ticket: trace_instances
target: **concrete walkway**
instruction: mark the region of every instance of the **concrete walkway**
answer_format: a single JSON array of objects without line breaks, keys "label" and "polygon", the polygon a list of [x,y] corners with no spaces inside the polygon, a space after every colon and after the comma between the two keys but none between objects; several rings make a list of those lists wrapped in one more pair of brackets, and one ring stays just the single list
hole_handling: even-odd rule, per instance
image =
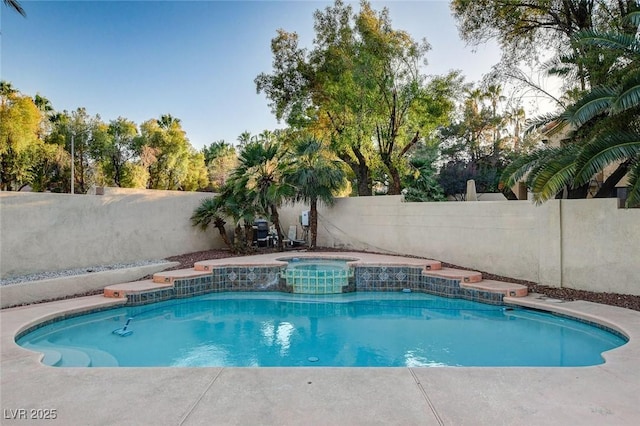
[{"label": "concrete walkway", "polygon": [[[606,363],[598,366],[575,368],[118,368],[54,368],[39,364],[40,355],[16,346],[14,336],[31,325],[67,312],[122,304],[124,300],[94,296],[8,309],[0,311],[1,328],[0,403],[3,416],[0,424],[127,425],[444,425],[636,425],[640,420],[640,312],[580,301],[560,303],[532,295],[522,298],[505,298],[507,302],[557,311],[604,323],[631,337],[627,344],[605,354]],[[36,420],[33,416],[51,414],[54,409],[56,420]]]}]

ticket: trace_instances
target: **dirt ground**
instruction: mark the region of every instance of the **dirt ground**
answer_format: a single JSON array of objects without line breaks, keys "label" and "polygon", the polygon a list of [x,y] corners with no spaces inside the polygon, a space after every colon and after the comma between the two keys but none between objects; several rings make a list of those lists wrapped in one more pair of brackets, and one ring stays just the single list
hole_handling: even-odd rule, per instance
[{"label": "dirt ground", "polygon": [[[616,306],[634,310],[640,311],[640,296],[611,293],[598,293],[572,289],[568,288],[557,288],[539,285],[535,283],[492,274],[482,271],[477,271],[482,273],[484,278],[489,279],[522,284],[527,286],[530,292],[540,293],[550,297],[568,301],[575,300],[582,300]],[[226,250],[209,250],[207,251],[195,252],[167,258],[167,260],[179,262],[180,265],[170,269],[180,269],[191,268],[195,262],[205,260],[232,257],[237,256]],[[335,252],[340,250],[325,248],[317,248],[316,251],[331,251]],[[444,263],[443,266],[451,267],[459,269],[467,269],[463,267]],[[274,249],[261,249],[255,254],[271,252]]]}]

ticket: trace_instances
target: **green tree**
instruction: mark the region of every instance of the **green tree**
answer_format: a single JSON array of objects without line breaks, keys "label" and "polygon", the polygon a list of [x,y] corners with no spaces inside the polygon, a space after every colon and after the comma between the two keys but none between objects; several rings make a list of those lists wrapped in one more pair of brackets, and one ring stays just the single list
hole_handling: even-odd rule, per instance
[{"label": "green tree", "polygon": [[318,214],[317,208],[318,200],[328,205],[333,205],[335,193],[344,187],[346,176],[340,162],[336,159],[331,158],[330,151],[322,145],[322,142],[312,137],[308,137],[298,140],[295,144],[291,153],[293,166],[285,177],[286,181],[295,189],[295,199],[309,203],[310,207],[310,228],[311,234],[310,247],[315,249],[317,240]]},{"label": "green tree", "polygon": [[[467,180],[474,179],[479,192],[500,192],[499,177],[506,164],[510,162],[515,150],[521,151],[529,146],[529,141],[524,139],[522,121],[524,120],[522,108],[518,105],[513,106],[505,105],[506,97],[502,95],[502,88],[498,85],[489,85],[483,88],[470,85],[464,89],[464,97],[459,107],[458,119],[449,125],[441,128],[437,136],[440,142],[440,158],[442,165],[438,174],[438,181],[447,196],[459,197],[465,193]],[[509,190],[505,187],[508,196]]]},{"label": "green tree", "polygon": [[190,147],[187,167],[187,171],[185,176],[181,183],[180,188],[185,191],[194,191],[208,187],[209,182],[207,169],[205,165],[205,157],[203,153],[196,151]]},{"label": "green tree", "polygon": [[[601,1],[587,0],[539,0],[523,1],[501,0],[453,0],[450,7],[457,21],[460,34],[464,41],[476,45],[491,40],[499,41],[502,51],[502,60],[494,69],[493,78],[508,81],[527,91],[533,90],[552,100],[563,110],[567,105],[562,99],[554,96],[520,69],[522,63],[541,73],[558,77],[564,81],[563,90],[567,93],[578,91],[587,91],[594,87],[606,84],[610,68],[616,67],[616,57],[596,46],[575,42],[575,35],[585,31],[629,31],[621,19],[639,8],[638,0],[605,0]],[[548,58],[549,54],[553,55],[550,60],[540,65],[541,58]]]},{"label": "green tree", "polygon": [[63,120],[63,131],[65,131],[66,147],[69,152],[73,152],[72,159],[74,166],[74,192],[85,193],[90,187],[96,183],[96,174],[95,151],[93,150],[96,140],[103,138],[105,133],[105,127],[99,115],[91,116],[88,114],[85,108],[78,108],[74,111],[72,111],[67,120]]},{"label": "green tree", "polygon": [[132,171],[131,162],[135,159],[136,147],[136,139],[138,136],[138,129],[134,122],[122,117],[116,119],[111,121],[108,126],[102,126],[101,131],[101,137],[95,138],[91,148],[94,159],[100,164],[105,184],[120,187],[125,187],[127,183],[131,182],[127,175]]},{"label": "green tree", "polygon": [[[140,126],[140,137],[137,143],[137,154],[140,158],[141,164],[147,168],[149,178],[147,184],[147,188],[152,189],[177,190],[182,188],[189,174],[190,160],[199,161],[192,157],[193,150],[178,119],[168,114],[162,116],[158,119],[152,119],[145,122]],[[204,168],[204,156],[198,166]],[[197,171],[198,176],[201,171]]]},{"label": "green tree", "polygon": [[626,173],[630,172],[628,205],[640,204],[640,190],[638,180],[640,173],[640,53],[640,46],[636,37],[636,30],[640,24],[640,12],[634,12],[625,17],[625,21],[634,29],[627,33],[619,31],[607,32],[587,31],[576,34],[574,40],[575,44],[586,44],[597,47],[603,51],[603,55],[615,54],[617,66],[610,69],[608,75],[609,85],[595,87],[566,109],[557,119],[575,126],[576,130],[569,142],[559,147],[543,147],[520,159],[508,167],[503,176],[505,183],[510,184],[524,178],[531,189],[537,202],[542,202],[555,196],[564,188],[570,188],[569,197],[584,197],[589,183],[593,176],[611,164],[617,164],[617,168],[602,185],[594,197],[610,196],[616,184]]},{"label": "green tree", "polygon": [[28,150],[39,141],[38,137],[41,123],[43,118],[42,114],[29,96],[24,96],[12,87],[11,83],[2,81],[0,88],[0,189],[9,191],[16,189],[14,185],[22,186],[28,183],[29,179],[28,175],[30,164]]},{"label": "green tree", "polygon": [[246,193],[251,205],[255,206],[255,211],[268,217],[275,227],[278,235],[278,248],[283,251],[283,238],[278,209],[284,201],[292,197],[295,189],[285,181],[290,165],[286,160],[287,151],[275,142],[262,143],[257,141],[246,143],[239,153],[239,164],[232,174],[229,183],[233,188],[234,195]]},{"label": "green tree", "polygon": [[235,153],[235,149],[232,145],[228,143],[223,140],[214,141],[211,145],[203,147],[202,151],[205,157],[205,163],[208,164],[213,160],[221,156],[224,156],[231,152]]},{"label": "green tree", "polygon": [[317,136],[330,141],[333,149],[352,171],[358,195],[372,195],[371,163],[375,157],[372,141],[372,130],[368,115],[366,97],[367,87],[358,83],[354,75],[344,71],[356,56],[356,36],[352,16],[352,8],[337,0],[334,6],[314,13],[316,35],[312,52],[299,47],[297,34],[280,30],[270,44],[274,57],[272,74],[260,74],[255,80],[258,92],[264,92],[271,102],[270,106],[278,120],[285,118],[288,125],[295,129],[304,129]]},{"label": "green tree", "polygon": [[214,197],[203,199],[190,218],[193,226],[197,226],[204,231],[212,224],[218,231],[225,244],[231,249],[234,249],[228,237],[225,227],[226,223],[224,219],[225,214],[224,209],[224,199],[218,195],[218,197]]},{"label": "green tree", "polygon": [[[226,245],[235,253],[248,253],[253,251],[252,245],[253,241],[253,227],[254,219],[259,213],[256,209],[252,195],[246,188],[235,188],[231,182],[224,185],[217,196],[204,199],[194,212],[191,218],[192,225],[205,230],[212,224],[218,231]],[[233,242],[229,239],[225,227],[227,220],[233,220],[234,236]]]},{"label": "green tree", "polygon": [[619,22],[622,17],[637,9],[638,5],[635,0],[609,1],[579,0],[534,0],[524,1],[502,0],[452,0],[451,7],[454,17],[458,22],[459,33],[464,41],[474,44],[480,44],[493,39],[500,43],[504,57],[510,62],[517,62],[525,58],[534,59],[546,50],[566,53],[571,49],[578,54],[586,54],[585,46],[572,46],[571,41],[574,35],[582,31],[609,28]]},{"label": "green tree", "polygon": [[[298,46],[298,35],[279,30],[271,45],[274,58],[272,74],[260,74],[255,80],[258,92],[264,92],[277,119],[283,119],[295,129],[304,129],[320,138],[330,141],[333,149],[352,171],[360,195],[372,195],[372,171],[378,162],[383,164],[392,182],[390,192],[399,194],[401,169],[412,146],[443,122],[454,107],[449,98],[449,87],[456,79],[454,74],[428,83],[418,67],[428,49],[427,42],[415,42],[405,31],[393,30],[387,9],[377,13],[366,1],[362,1],[360,11],[356,14],[340,0],[333,5],[314,14],[315,39],[313,48],[310,52]],[[372,144],[375,139],[377,147]]]},{"label": "green tree", "polygon": [[438,127],[447,123],[450,114],[454,109],[453,95],[454,87],[461,82],[457,73],[452,73],[448,76],[433,79],[429,84],[425,84],[426,78],[421,72],[419,64],[426,63],[426,54],[430,48],[426,40],[417,43],[405,31],[393,30],[387,8],[377,13],[364,1],[355,23],[359,39],[356,74],[359,82],[365,86],[373,88],[368,94],[369,108],[372,114],[377,151],[389,175],[389,194],[401,194],[401,175],[400,170],[409,152],[424,136],[428,135]]},{"label": "green tree", "polygon": [[437,170],[435,166],[438,158],[438,147],[425,144],[420,144],[411,156],[409,162],[414,172],[406,178],[404,194],[404,200],[410,202],[444,201],[446,199],[443,191],[436,178]]},{"label": "green tree", "polygon": [[253,140],[254,140],[254,137],[252,137],[251,133],[247,131],[245,131],[238,136],[237,140],[240,148],[244,147],[246,145]]},{"label": "green tree", "polygon": [[237,156],[235,148],[231,145],[221,140],[204,147],[203,152],[205,159],[205,163],[208,173],[208,178],[211,189],[215,192],[220,191],[230,176],[233,170],[237,165]]}]

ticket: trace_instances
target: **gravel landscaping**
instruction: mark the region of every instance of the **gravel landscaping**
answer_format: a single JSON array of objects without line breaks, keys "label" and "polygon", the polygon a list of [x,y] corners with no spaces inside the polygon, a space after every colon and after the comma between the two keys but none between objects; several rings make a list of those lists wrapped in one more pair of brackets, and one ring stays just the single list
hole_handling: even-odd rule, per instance
[{"label": "gravel landscaping", "polygon": [[106,265],[101,265],[67,270],[37,273],[0,279],[0,286],[30,282],[48,279],[60,278],[85,274],[90,273],[121,269],[158,264],[167,263],[167,261],[162,259],[155,260],[140,261],[131,263],[122,263]]}]

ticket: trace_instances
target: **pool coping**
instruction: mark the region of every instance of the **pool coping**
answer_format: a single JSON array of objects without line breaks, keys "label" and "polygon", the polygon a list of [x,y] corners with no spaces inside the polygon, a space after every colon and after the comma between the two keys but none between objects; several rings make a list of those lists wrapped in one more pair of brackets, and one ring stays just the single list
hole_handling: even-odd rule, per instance
[{"label": "pool coping", "polygon": [[[442,268],[441,262],[428,259],[359,252],[309,252],[305,250],[287,254],[279,253],[260,254],[236,258],[215,259],[196,262],[192,268],[156,273],[144,286],[137,282],[114,285],[105,288],[104,293],[106,297],[127,298],[130,306],[223,291],[276,291],[315,294],[343,293],[357,291],[417,291],[445,297],[456,297],[479,302],[502,305],[504,295],[520,297],[527,294],[527,287],[517,283],[483,280],[481,272],[452,268]],[[321,277],[320,282],[313,284],[295,280],[284,269],[292,259],[342,260],[353,272],[345,282],[339,275],[339,285],[335,286],[331,276]],[[162,288],[154,288],[153,283],[166,285]],[[149,289],[141,288],[149,284]]]},{"label": "pool coping", "polygon": [[[0,398],[5,424],[13,423],[11,416],[24,408],[26,415],[43,413],[36,410],[56,410],[56,420],[61,424],[410,424],[633,424],[640,416],[640,408],[636,398],[640,392],[640,312],[583,301],[560,302],[531,293],[528,297],[504,297],[504,303],[559,313],[602,324],[627,336],[629,343],[604,354],[605,364],[587,367],[523,368],[518,367],[366,368],[55,368],[40,364],[41,355],[19,347],[14,340],[15,335],[37,322],[47,321],[63,312],[69,313],[121,306],[125,300],[92,296],[0,310]],[[16,419],[15,423],[24,424],[24,420]]]}]

